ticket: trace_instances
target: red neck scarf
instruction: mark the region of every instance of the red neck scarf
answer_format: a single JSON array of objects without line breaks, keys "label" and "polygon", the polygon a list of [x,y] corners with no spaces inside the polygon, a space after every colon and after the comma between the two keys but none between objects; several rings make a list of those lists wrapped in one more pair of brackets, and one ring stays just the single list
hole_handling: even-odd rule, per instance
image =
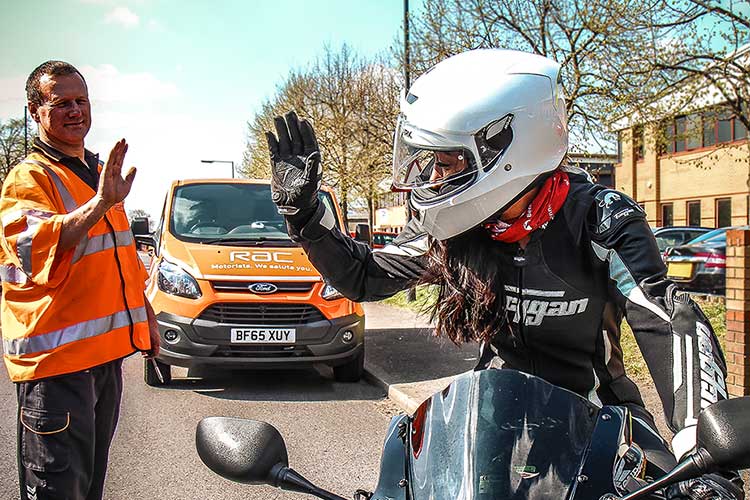
[{"label": "red neck scarf", "polygon": [[519,241],[538,228],[545,228],[562,206],[568,194],[570,185],[568,174],[558,169],[546,180],[523,214],[510,224],[498,220],[484,224],[485,229],[489,232],[490,237],[495,240],[510,243]]}]

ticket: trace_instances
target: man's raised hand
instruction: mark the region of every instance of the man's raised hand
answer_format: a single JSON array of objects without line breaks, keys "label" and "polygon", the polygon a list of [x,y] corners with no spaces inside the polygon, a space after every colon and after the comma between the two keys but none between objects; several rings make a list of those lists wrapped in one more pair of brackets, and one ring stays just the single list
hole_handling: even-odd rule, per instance
[{"label": "man's raised hand", "polygon": [[125,139],[121,139],[115,145],[111,151],[108,159],[101,171],[98,189],[98,195],[103,201],[108,208],[124,200],[129,193],[133,183],[136,172],[135,167],[130,167],[124,177],[121,173],[125,155],[128,149]]}]

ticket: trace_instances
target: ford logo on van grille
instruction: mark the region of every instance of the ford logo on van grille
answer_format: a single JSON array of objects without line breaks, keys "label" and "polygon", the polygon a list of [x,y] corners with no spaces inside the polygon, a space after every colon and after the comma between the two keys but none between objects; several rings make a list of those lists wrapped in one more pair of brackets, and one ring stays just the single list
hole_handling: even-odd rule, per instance
[{"label": "ford logo on van grille", "polygon": [[252,292],[258,294],[270,294],[274,293],[278,290],[277,286],[271,283],[262,282],[258,282],[252,284],[247,287]]}]

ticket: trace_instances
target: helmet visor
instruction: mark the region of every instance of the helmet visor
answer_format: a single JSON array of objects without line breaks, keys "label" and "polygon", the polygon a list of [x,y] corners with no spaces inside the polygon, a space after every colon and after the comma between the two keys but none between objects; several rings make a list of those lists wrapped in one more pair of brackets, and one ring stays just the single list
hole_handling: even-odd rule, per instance
[{"label": "helmet visor", "polygon": [[399,120],[394,143],[393,166],[393,186],[399,190],[432,189],[439,191],[441,187],[447,185],[456,186],[467,183],[475,177],[476,165],[469,150],[459,147],[418,146],[411,143],[403,128],[403,120]]}]

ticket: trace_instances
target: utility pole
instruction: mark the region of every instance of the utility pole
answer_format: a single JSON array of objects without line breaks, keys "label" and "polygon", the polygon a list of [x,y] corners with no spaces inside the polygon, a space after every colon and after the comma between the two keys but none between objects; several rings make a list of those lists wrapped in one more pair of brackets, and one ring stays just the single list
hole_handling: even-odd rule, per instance
[{"label": "utility pole", "polygon": [[28,156],[28,107],[26,104],[24,107],[24,156]]},{"label": "utility pole", "polygon": [[405,84],[405,88],[407,92],[410,86],[410,61],[409,38],[409,0],[404,0],[404,66]]},{"label": "utility pole", "polygon": [[[404,74],[405,90],[407,95],[410,87],[410,61],[409,38],[409,0],[404,0]],[[410,199],[411,193],[407,192],[406,199],[406,216],[407,224],[411,217],[411,212]],[[407,301],[412,302],[416,301],[416,287],[410,287],[407,292]]]}]

